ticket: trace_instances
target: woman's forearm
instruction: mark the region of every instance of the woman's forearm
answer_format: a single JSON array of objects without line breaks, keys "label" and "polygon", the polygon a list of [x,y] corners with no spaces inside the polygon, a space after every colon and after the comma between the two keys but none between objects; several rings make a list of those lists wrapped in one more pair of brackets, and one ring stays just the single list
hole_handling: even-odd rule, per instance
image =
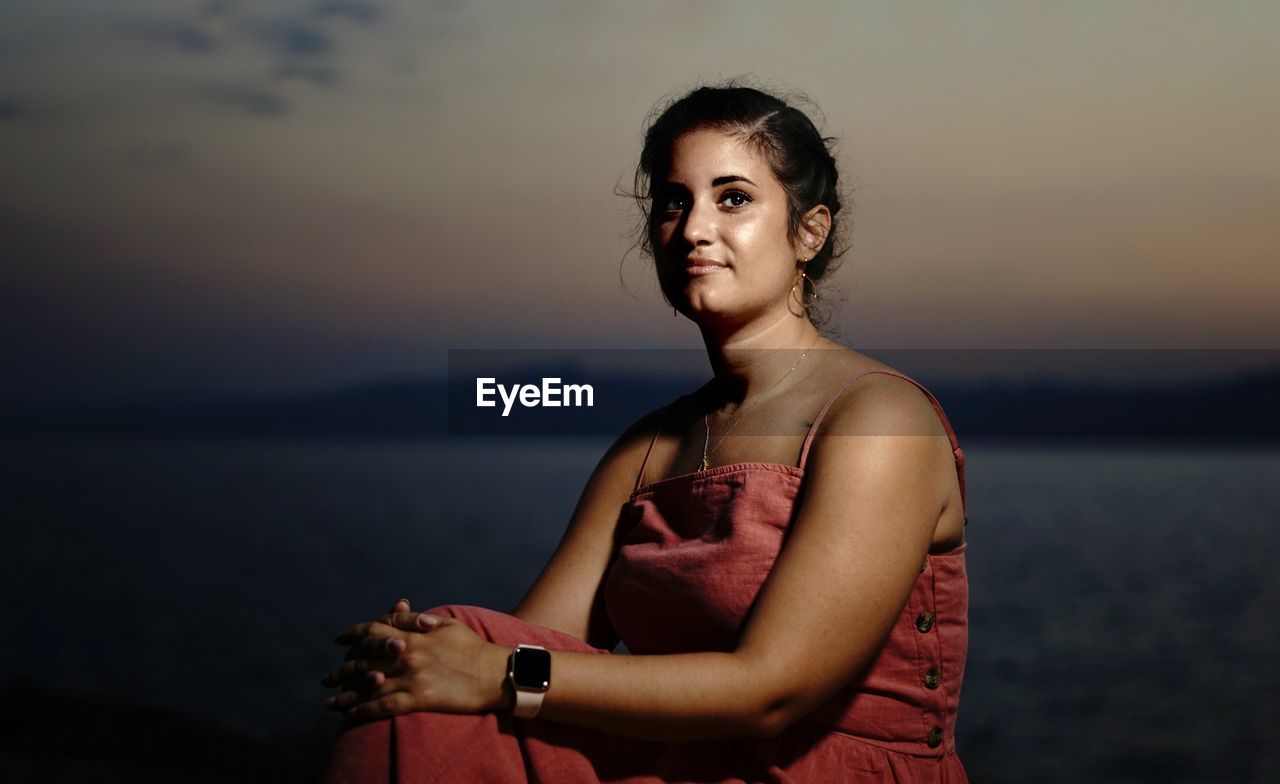
[{"label": "woman's forearm", "polygon": [[551,684],[536,719],[555,721],[643,740],[684,742],[761,737],[768,701],[744,660],[736,654],[711,652],[665,655],[608,655],[567,651],[551,651]]}]

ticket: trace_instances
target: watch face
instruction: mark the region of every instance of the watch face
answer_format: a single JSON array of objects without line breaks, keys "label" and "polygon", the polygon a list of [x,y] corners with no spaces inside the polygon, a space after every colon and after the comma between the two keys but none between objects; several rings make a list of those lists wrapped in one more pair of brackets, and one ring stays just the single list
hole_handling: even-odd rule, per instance
[{"label": "watch face", "polygon": [[517,688],[544,691],[549,688],[551,657],[549,651],[529,648],[516,648],[513,654],[513,662],[512,667],[514,684]]}]

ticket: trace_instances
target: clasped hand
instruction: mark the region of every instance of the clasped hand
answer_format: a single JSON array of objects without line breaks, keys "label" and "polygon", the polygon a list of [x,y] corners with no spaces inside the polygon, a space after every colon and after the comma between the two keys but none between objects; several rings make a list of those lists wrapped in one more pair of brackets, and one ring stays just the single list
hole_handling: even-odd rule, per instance
[{"label": "clasped hand", "polygon": [[328,674],[320,683],[327,687],[341,686],[342,692],[323,703],[329,710],[342,711],[348,718],[360,720],[382,719],[419,710],[470,714],[509,709],[514,702],[504,678],[509,649],[487,641],[458,619],[412,612],[408,600],[401,600],[380,620],[354,625],[337,636],[336,643],[350,646],[343,664]]}]

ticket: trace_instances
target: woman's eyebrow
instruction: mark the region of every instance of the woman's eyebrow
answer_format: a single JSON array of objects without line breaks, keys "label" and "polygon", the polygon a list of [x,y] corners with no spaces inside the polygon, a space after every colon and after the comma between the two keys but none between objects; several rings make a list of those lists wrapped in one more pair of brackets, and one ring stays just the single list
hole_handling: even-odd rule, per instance
[{"label": "woman's eyebrow", "polygon": [[[717,177],[710,183],[715,187],[735,182],[744,182],[753,186],[757,186],[754,182],[742,175],[730,174]],[[660,187],[667,189],[687,189],[683,182],[675,180],[666,180]]]}]

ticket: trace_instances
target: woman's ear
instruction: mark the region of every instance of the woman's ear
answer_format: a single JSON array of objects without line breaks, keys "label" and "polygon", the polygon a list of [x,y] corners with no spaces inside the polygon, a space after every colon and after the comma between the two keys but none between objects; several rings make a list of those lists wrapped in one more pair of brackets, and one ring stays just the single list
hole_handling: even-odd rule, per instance
[{"label": "woman's ear", "polygon": [[831,215],[829,209],[824,205],[820,204],[811,209],[801,220],[801,244],[809,259],[821,250],[828,237],[831,223]]}]

